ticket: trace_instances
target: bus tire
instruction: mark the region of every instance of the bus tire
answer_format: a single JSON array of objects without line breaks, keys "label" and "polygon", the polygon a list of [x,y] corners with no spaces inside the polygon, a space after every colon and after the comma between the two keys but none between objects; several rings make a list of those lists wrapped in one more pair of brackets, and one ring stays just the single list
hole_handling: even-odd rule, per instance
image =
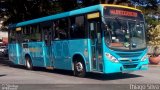
[{"label": "bus tire", "polygon": [[75,76],[80,77],[85,77],[86,75],[86,70],[84,62],[81,61],[83,60],[78,60],[74,61],[74,71],[73,71]]},{"label": "bus tire", "polygon": [[32,70],[33,68],[31,60],[32,59],[28,56],[25,57],[26,63],[26,67],[28,70]]}]

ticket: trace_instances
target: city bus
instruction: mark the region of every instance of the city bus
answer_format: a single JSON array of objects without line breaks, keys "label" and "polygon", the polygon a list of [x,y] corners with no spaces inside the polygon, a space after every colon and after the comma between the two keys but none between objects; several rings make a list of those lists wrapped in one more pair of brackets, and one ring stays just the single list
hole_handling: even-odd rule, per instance
[{"label": "city bus", "polygon": [[72,70],[75,76],[81,77],[85,76],[87,72],[103,73],[104,74],[130,72],[140,70],[148,70],[148,62],[146,42],[145,26],[145,22],[144,17],[141,11],[137,9],[130,7],[118,5],[102,4],[91,6],[70,11],[44,17],[13,24],[9,26],[9,58],[14,64],[19,65],[24,65],[28,69],[33,69],[33,67],[43,67],[47,68],[49,67],[57,69]]}]

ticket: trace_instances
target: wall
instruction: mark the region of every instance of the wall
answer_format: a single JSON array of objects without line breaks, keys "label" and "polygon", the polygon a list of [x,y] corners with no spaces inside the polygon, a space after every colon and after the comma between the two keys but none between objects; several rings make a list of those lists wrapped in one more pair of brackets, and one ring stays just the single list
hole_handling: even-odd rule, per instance
[{"label": "wall", "polygon": [[4,32],[0,31],[0,39],[2,39],[2,37],[8,37],[8,32]]}]

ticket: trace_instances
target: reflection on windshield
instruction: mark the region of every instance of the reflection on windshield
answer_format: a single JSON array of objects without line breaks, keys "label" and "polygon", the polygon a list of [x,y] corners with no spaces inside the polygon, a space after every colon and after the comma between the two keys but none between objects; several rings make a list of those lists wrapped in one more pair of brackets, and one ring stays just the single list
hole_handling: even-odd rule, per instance
[{"label": "reflection on windshield", "polygon": [[140,22],[142,23],[135,21],[123,20],[118,18],[110,19],[112,18],[107,18],[106,21],[107,30],[105,32],[105,37],[106,43],[107,43],[109,47],[119,49],[127,50],[132,49],[132,50],[145,48],[146,46],[145,40],[144,23]]},{"label": "reflection on windshield", "polygon": [[133,21],[129,23],[129,28],[131,31],[131,46],[132,44],[131,48],[134,49],[140,49],[145,47],[146,46],[145,37],[144,26],[143,22],[133,22]]}]

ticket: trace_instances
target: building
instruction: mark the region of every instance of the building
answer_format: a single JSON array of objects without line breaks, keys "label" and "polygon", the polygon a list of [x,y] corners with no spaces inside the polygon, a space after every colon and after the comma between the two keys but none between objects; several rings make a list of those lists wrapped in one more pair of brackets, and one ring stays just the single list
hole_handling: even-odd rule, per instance
[{"label": "building", "polygon": [[6,31],[0,31],[0,40],[2,43],[3,44],[8,44],[8,32]]}]

